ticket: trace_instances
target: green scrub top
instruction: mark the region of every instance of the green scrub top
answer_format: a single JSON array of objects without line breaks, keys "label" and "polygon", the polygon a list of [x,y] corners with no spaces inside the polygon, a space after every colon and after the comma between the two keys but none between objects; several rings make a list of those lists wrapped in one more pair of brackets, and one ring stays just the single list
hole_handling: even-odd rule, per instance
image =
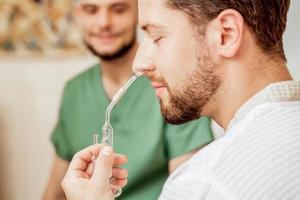
[{"label": "green scrub top", "polygon": [[[204,118],[182,125],[176,126],[165,123],[162,117],[159,104],[154,91],[150,83],[145,77],[141,77],[132,85],[111,113],[111,124],[114,130],[114,148],[115,152],[127,155],[129,162],[124,167],[128,169],[129,174],[127,186],[123,190],[123,194],[117,199],[126,200],[152,200],[157,199],[160,193],[164,182],[168,175],[168,161],[176,157],[184,154],[208,144],[213,139],[210,127],[210,118]],[[96,65],[77,76],[66,84],[61,105],[60,114],[58,122],[51,137],[52,142],[59,157],[65,160],[70,161],[75,153],[84,148],[92,144],[92,138],[93,134],[98,133],[102,138],[101,129],[105,120],[105,112],[110,102],[102,85],[100,65]]]}]

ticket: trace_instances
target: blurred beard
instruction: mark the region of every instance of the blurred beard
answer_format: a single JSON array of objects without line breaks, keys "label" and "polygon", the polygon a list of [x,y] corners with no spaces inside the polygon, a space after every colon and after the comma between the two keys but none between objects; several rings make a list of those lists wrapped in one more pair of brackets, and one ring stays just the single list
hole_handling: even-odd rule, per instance
[{"label": "blurred beard", "polygon": [[132,39],[129,43],[125,44],[124,44],[118,49],[113,53],[109,54],[104,54],[98,53],[92,45],[85,41],[84,42],[85,45],[92,54],[104,61],[112,61],[116,59],[120,58],[127,54],[132,48],[134,45],[136,41],[136,39],[135,34]]},{"label": "blurred beard", "polygon": [[169,100],[166,104],[160,98],[161,111],[164,118],[168,123],[175,124],[181,124],[200,118],[204,107],[206,106],[211,98],[219,87],[221,82],[218,77],[214,74],[213,69],[215,65],[212,62],[208,52],[202,51],[201,57],[197,58],[199,59],[198,66],[194,72],[190,75],[182,85],[181,89],[173,92],[168,89],[169,95]]}]

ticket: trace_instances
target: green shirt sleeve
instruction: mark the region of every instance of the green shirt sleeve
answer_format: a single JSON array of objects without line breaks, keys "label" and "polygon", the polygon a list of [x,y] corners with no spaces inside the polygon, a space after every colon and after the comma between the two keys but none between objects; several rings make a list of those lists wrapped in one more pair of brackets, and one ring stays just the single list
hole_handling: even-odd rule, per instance
[{"label": "green shirt sleeve", "polygon": [[211,142],[213,140],[213,136],[210,124],[211,124],[211,120],[206,117],[201,117],[201,118],[185,124],[179,125],[174,125],[168,124],[166,127],[166,136],[167,156],[169,160],[192,151],[200,148]]},{"label": "green shirt sleeve", "polygon": [[64,90],[62,101],[60,109],[59,118],[55,128],[51,136],[51,141],[55,149],[56,154],[61,158],[67,161],[69,161],[72,159],[72,155],[70,151],[71,148],[70,147],[67,130],[66,129],[65,116],[64,118],[66,107],[67,97],[66,93],[67,89],[67,85]]}]

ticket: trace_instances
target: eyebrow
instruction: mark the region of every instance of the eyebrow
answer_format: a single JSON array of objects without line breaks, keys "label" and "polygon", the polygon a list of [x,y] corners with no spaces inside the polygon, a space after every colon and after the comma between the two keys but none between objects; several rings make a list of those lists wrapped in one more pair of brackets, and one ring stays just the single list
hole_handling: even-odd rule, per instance
[{"label": "eyebrow", "polygon": [[116,2],[112,4],[111,3],[110,7],[115,7],[120,6],[129,7],[128,3],[122,2]]},{"label": "eyebrow", "polygon": [[[114,2],[111,4],[107,6],[110,8],[112,8],[120,6],[129,7],[128,3],[124,2],[120,2],[116,1],[118,2]],[[83,8],[84,7],[93,6],[102,7],[97,4],[92,2],[85,2],[87,3],[82,3]]]}]

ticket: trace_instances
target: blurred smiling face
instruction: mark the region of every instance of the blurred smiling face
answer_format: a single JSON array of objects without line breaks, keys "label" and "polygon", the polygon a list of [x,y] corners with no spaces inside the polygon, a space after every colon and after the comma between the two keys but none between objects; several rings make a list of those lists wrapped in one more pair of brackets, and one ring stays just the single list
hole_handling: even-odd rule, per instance
[{"label": "blurred smiling face", "polygon": [[206,44],[205,33],[205,27],[201,32],[196,32],[194,27],[185,13],[175,9],[168,8],[166,0],[139,0],[139,22],[144,34],[144,39],[140,46],[134,62],[134,72],[143,71],[147,77],[151,80],[153,86],[160,101],[162,114],[168,123],[179,124],[201,117],[203,108],[207,105],[209,100],[219,86],[218,78],[214,75],[213,71],[215,67]]},{"label": "blurred smiling face", "polygon": [[134,44],[136,37],[137,13],[137,4],[136,0],[78,0],[75,6],[75,15],[76,21],[83,35],[84,41],[90,50],[99,57],[105,60],[109,60],[120,57],[128,51]]}]

